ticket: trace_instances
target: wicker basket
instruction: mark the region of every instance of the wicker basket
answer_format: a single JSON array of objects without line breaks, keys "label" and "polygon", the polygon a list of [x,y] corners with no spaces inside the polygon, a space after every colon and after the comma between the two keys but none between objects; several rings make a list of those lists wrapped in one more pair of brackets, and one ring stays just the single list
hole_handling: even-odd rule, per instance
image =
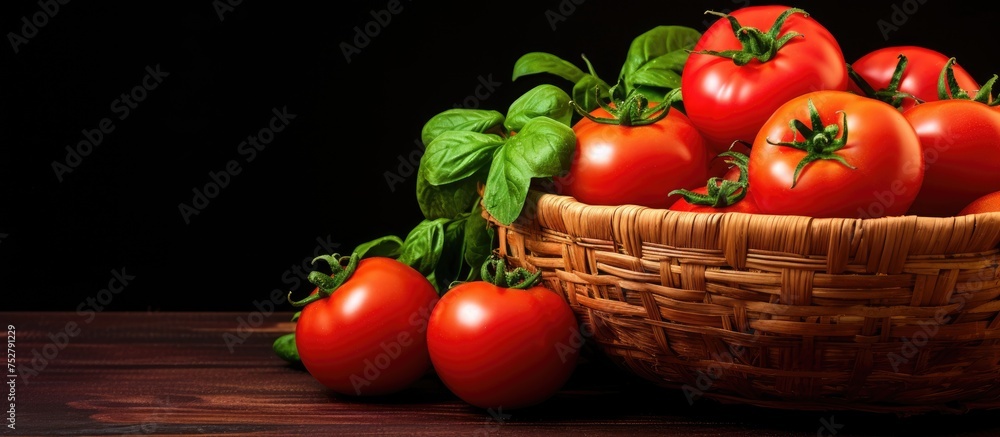
[{"label": "wicker basket", "polygon": [[499,233],[501,255],[512,265],[543,271],[544,284],[562,293],[587,329],[588,339],[603,355],[638,376],[659,386],[682,390],[691,402],[702,397],[724,402],[794,410],[847,410],[912,414],[937,411],[955,413],[1000,407],[1000,271],[998,267],[1000,213],[941,218],[911,216],[873,219],[829,219],[732,213],[689,213],[633,206],[590,206],[569,197],[532,191],[518,221],[506,227],[486,214]]}]

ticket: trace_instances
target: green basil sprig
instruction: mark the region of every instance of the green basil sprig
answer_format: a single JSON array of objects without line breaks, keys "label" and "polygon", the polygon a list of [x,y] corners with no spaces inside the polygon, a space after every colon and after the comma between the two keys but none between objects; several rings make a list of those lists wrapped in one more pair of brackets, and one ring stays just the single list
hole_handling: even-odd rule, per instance
[{"label": "green basil sprig", "polygon": [[[662,102],[669,91],[680,87],[680,76],[691,49],[702,34],[689,26],[661,25],[641,34],[632,41],[627,51],[625,61],[616,81],[625,85],[615,90],[605,81],[598,76],[589,60],[583,57],[587,68],[586,72],[575,65],[553,54],[542,52],[530,52],[519,58],[515,63],[512,79],[535,74],[552,74],[573,83],[572,95],[574,101],[587,111],[598,108],[600,100],[621,100],[635,89],[651,101]],[[611,95],[618,90],[620,95]]]},{"label": "green basil sprig", "polygon": [[[554,85],[544,84],[531,89],[511,104],[505,117],[492,114],[492,124],[480,122],[488,118],[479,110],[452,109],[432,118],[425,126],[422,136],[427,143],[418,169],[417,195],[420,206],[427,219],[453,216],[456,211],[468,211],[471,205],[484,201],[487,212],[503,224],[511,224],[521,212],[532,179],[553,177],[567,170],[576,142],[575,134],[569,126],[574,112],[567,93]],[[481,199],[478,192],[479,184],[486,185]],[[452,126],[450,131],[440,126]]]}]

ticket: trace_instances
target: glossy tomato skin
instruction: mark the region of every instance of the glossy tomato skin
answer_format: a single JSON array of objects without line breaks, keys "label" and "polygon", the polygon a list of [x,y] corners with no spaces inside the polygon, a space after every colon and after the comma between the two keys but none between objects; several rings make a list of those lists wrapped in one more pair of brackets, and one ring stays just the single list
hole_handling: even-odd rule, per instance
[{"label": "glossy tomato skin", "polygon": [[550,398],[568,381],[576,365],[582,340],[575,316],[563,298],[548,288],[537,286],[523,290],[500,287],[484,281],[462,283],[446,292],[432,312],[428,327],[428,347],[435,372],[450,391],[466,402],[477,407],[509,410],[537,405]]},{"label": "glossy tomato skin", "polygon": [[[908,45],[910,46],[891,46],[877,49],[864,55],[851,64],[851,68],[869,84],[873,89],[878,90],[888,87],[898,64],[900,55],[904,55],[908,61],[898,86],[898,91],[910,94],[925,102],[938,101],[938,85],[941,72],[948,62],[949,57],[937,51],[924,47]],[[952,68],[959,86],[968,92],[974,92],[980,88],[978,82],[961,66],[953,64]],[[904,111],[913,107],[918,102],[909,98],[901,100],[900,110]],[[849,84],[849,91],[864,95],[864,91],[852,80]]]},{"label": "glossy tomato skin", "polygon": [[410,266],[391,258],[373,257],[360,260],[354,273],[329,297],[308,304],[303,308],[296,325],[296,347],[306,370],[324,386],[337,393],[358,396],[386,395],[403,390],[430,372],[431,366],[426,344],[426,324],[438,296],[434,287],[424,276]]},{"label": "glossy tomato skin", "polygon": [[[771,60],[762,63],[754,60],[742,66],[736,65],[733,60],[718,56],[695,53],[704,50],[722,51],[740,49],[741,45],[734,35],[730,22],[721,18],[710,26],[695,45],[682,71],[681,82],[685,110],[692,123],[703,135],[710,146],[721,152],[737,140],[752,142],[763,124],[774,111],[786,101],[808,92],[822,90],[847,90],[848,78],[845,60],[839,43],[825,27],[810,16],[795,13],[788,17],[781,29],[781,35],[795,31],[805,36],[793,38],[783,46]],[[790,8],[782,5],[763,5],[740,8],[730,14],[744,27],[754,27],[764,32],[769,30],[777,17]]]},{"label": "glossy tomato skin", "polygon": [[[889,104],[845,91],[818,91],[795,98],[780,107],[762,128],[751,149],[749,164],[749,192],[763,213],[820,217],[866,218],[904,215],[921,189],[924,174],[920,142],[912,127],[898,110]],[[825,127],[834,123],[840,127],[837,138],[843,138],[843,114],[846,115],[848,138],[843,148],[834,152],[855,169],[834,160],[825,159],[808,163],[802,170],[793,188],[793,177],[795,169],[807,153],[792,147],[770,144],[803,139],[789,125],[792,120],[799,120],[810,126],[808,103],[811,99]]]},{"label": "glossy tomato skin", "polygon": [[[580,120],[573,128],[577,138],[576,150],[566,175],[554,179],[559,193],[571,196],[583,203],[594,205],[614,205],[631,204],[656,208],[666,208],[674,201],[667,196],[672,190],[696,185],[705,181],[708,173],[708,155],[703,138],[683,113],[672,108],[666,117],[650,125],[630,127],[597,123],[586,118]],[[610,114],[601,107],[590,112],[594,117],[611,118]]]},{"label": "glossy tomato skin", "polygon": [[957,214],[965,205],[982,196],[995,191],[1000,191],[1000,162],[996,161],[1000,153],[1000,112],[982,103],[968,100],[941,100],[917,105],[903,114],[918,135],[925,159],[925,177],[922,189],[910,209],[911,214],[925,216],[951,216]]},{"label": "glossy tomato skin", "polygon": [[985,195],[971,202],[962,209],[957,215],[965,215],[992,212],[1000,212],[1000,191],[996,191]]}]

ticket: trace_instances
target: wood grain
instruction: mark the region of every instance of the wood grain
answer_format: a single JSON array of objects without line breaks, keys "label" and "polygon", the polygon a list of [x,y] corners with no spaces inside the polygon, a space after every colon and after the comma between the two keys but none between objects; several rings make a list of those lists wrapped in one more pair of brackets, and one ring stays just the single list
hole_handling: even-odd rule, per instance
[{"label": "wood grain", "polygon": [[[588,350],[572,379],[556,396],[541,406],[517,411],[485,411],[470,406],[455,397],[431,374],[399,395],[373,399],[358,399],[329,393],[306,372],[282,361],[270,350],[273,339],[292,329],[288,313],[277,313],[257,319],[257,329],[237,331],[241,320],[250,320],[247,313],[165,313],[99,312],[92,319],[73,313],[39,312],[0,313],[0,326],[14,325],[16,362],[23,372],[16,380],[16,430],[4,428],[4,435],[220,435],[259,436],[320,434],[325,435],[501,436],[536,435],[760,435],[775,436],[820,435],[943,435],[1000,436],[1000,423],[996,411],[975,411],[961,415],[932,414],[909,417],[843,412],[796,412],[737,405],[725,405],[702,399],[689,403],[683,392],[655,388],[631,375],[625,374]],[[225,334],[244,333],[243,343],[226,345]],[[69,322],[78,324],[78,330],[66,330]]]}]

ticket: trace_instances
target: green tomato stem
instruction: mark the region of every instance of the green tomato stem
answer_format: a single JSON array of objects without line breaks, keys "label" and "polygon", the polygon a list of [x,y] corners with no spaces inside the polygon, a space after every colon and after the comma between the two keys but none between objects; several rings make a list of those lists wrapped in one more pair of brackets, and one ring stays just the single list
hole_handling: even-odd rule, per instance
[{"label": "green tomato stem", "polygon": [[787,42],[796,37],[804,36],[797,32],[790,32],[780,35],[780,31],[788,17],[796,12],[808,17],[808,13],[798,8],[789,8],[778,16],[767,33],[753,27],[743,27],[736,18],[731,15],[708,10],[704,13],[719,16],[725,18],[729,21],[735,36],[742,46],[740,50],[726,50],[722,51],[704,50],[692,53],[712,55],[732,59],[736,65],[743,66],[754,60],[762,63],[770,61]]},{"label": "green tomato stem", "polygon": [[840,127],[836,124],[824,126],[818,112],[811,99],[808,99],[808,105],[810,116],[811,127],[807,126],[801,121],[796,119],[790,121],[790,127],[795,133],[795,137],[802,136],[803,141],[774,142],[767,138],[766,140],[769,144],[790,147],[805,151],[806,155],[798,164],[793,175],[792,189],[796,186],[801,172],[807,164],[820,160],[830,160],[838,162],[853,170],[856,169],[841,156],[834,153],[846,145],[848,133],[847,115],[842,111],[837,111],[842,115],[843,134],[838,137]]}]

